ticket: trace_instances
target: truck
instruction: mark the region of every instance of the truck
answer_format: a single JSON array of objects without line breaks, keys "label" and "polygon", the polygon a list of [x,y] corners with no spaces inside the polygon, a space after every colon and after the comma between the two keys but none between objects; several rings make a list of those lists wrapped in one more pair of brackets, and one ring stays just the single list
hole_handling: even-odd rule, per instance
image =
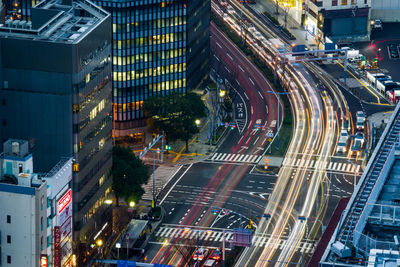
[{"label": "truck", "polygon": [[367,78],[368,82],[375,86],[376,80],[376,79],[385,78],[392,79],[392,77],[388,75],[386,75],[382,73],[375,73],[367,72]]},{"label": "truck", "polygon": [[269,41],[272,45],[272,49],[273,49],[278,52],[281,53],[285,52],[286,51],[285,48],[284,44],[280,40],[275,38],[271,38],[270,40],[269,38]]}]

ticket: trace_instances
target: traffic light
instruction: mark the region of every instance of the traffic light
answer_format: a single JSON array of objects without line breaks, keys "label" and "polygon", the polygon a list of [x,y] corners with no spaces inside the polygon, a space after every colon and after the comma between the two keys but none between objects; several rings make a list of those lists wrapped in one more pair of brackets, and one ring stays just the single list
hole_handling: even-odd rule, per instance
[{"label": "traffic light", "polygon": [[249,220],[248,229],[253,229],[254,225],[253,227],[253,223],[252,220]]},{"label": "traffic light", "polygon": [[236,127],[236,125],[231,125],[231,130],[234,130]]},{"label": "traffic light", "polygon": [[264,169],[267,170],[268,168],[269,159],[267,158],[265,158],[265,162]]},{"label": "traffic light", "polygon": [[214,215],[217,215],[219,212],[220,211],[216,208],[212,208],[211,211]]},{"label": "traffic light", "polygon": [[365,57],[366,56],[361,56],[360,67],[361,69],[365,69],[366,62]]},{"label": "traffic light", "polygon": [[374,58],[373,61],[373,65],[372,66],[373,68],[377,68],[377,64],[378,62],[377,58]]},{"label": "traffic light", "polygon": [[168,151],[171,150],[171,146],[169,145],[165,145],[165,149]]}]

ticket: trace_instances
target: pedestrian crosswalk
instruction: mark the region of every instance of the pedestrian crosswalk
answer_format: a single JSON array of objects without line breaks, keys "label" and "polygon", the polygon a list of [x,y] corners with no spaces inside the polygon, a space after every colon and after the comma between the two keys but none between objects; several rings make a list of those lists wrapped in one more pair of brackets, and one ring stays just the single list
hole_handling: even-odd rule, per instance
[{"label": "pedestrian crosswalk", "polygon": [[[197,237],[201,242],[215,242],[222,243],[224,237],[224,233],[219,229],[211,229],[210,231],[204,230],[198,232],[195,230],[189,231],[184,228],[179,228],[171,226],[161,226],[155,234],[155,237],[159,239],[168,238],[176,238],[197,241]],[[267,236],[255,235],[252,239],[253,246],[260,247],[273,247],[280,250],[284,248],[293,245],[288,242],[287,237],[283,237],[279,239]],[[297,247],[297,251],[303,253],[311,253],[314,247],[314,242],[310,241],[301,241]],[[228,243],[233,237],[233,232],[225,232],[225,239]]]},{"label": "pedestrian crosswalk", "polygon": [[242,154],[222,153],[216,153],[208,160],[214,161],[233,162],[252,163],[257,163],[264,157],[261,155],[254,155]]},{"label": "pedestrian crosswalk", "polygon": [[360,171],[360,166],[355,167],[355,166],[349,163],[343,162],[336,162],[332,161],[328,162],[323,162],[318,160],[310,159],[304,160],[306,159],[298,158],[285,158],[282,164],[284,166],[288,166],[302,168],[321,169],[325,169],[329,171],[346,172],[355,173],[355,169],[358,174]]}]

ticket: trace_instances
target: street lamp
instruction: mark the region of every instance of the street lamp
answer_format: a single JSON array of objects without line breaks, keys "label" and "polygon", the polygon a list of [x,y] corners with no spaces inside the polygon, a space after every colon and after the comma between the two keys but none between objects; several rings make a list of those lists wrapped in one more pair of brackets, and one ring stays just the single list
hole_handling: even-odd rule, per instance
[{"label": "street lamp", "polygon": [[354,192],[356,188],[356,183],[357,183],[356,179],[357,171],[357,167],[360,166],[356,164],[349,160],[347,160],[349,163],[355,167],[354,178]]},{"label": "street lamp", "polygon": [[133,208],[135,206],[135,202],[134,201],[130,201],[129,203],[129,207]]},{"label": "street lamp", "polygon": [[284,11],[285,15],[284,20],[285,28],[287,28],[287,20],[288,8],[286,0],[284,3]]},{"label": "street lamp", "polygon": [[104,201],[104,203],[109,205],[112,204],[112,200],[110,199],[108,199]]},{"label": "street lamp", "polygon": [[197,119],[195,121],[196,126],[198,127],[200,125],[200,121],[201,120]]},{"label": "street lamp", "polygon": [[117,249],[117,259],[119,259],[119,251],[121,247],[121,242],[120,244],[119,242],[115,244],[115,246]]},{"label": "street lamp", "polygon": [[220,90],[219,95],[222,99],[225,95],[225,90]]}]

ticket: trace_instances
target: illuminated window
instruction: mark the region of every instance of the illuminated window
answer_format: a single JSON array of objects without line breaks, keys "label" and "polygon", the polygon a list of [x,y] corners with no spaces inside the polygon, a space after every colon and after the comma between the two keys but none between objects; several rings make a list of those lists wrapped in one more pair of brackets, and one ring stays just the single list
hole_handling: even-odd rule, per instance
[{"label": "illuminated window", "polygon": [[103,186],[101,185],[103,184],[105,179],[105,175],[104,174],[101,178],[100,176],[99,182],[99,186]]},{"label": "illuminated window", "polygon": [[347,5],[347,0],[342,0],[342,5]]},{"label": "illuminated window", "polygon": [[90,82],[90,73],[86,75],[85,81],[86,83]]}]

